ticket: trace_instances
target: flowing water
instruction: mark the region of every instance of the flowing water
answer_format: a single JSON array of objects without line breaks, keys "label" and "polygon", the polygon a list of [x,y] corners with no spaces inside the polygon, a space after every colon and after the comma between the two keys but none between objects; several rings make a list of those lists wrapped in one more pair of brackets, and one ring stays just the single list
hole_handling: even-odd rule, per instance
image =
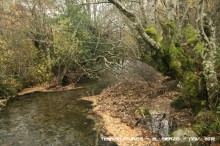
[{"label": "flowing water", "polygon": [[34,93],[23,96],[12,98],[7,104],[0,112],[0,146],[41,146],[39,145],[47,146],[87,146],[104,145],[102,146],[110,145],[114,145],[116,144],[101,141],[95,128],[94,116],[91,113],[90,115],[92,107],[91,102],[88,101],[78,100],[82,97],[97,93],[101,91],[109,83],[101,84],[88,84],[83,84],[84,88],[69,91],[49,93]]}]

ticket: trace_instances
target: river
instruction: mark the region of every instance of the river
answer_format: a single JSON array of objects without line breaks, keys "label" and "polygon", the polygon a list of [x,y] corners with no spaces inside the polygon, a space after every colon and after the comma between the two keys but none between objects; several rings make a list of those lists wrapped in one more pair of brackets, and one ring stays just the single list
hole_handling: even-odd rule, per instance
[{"label": "river", "polygon": [[39,145],[47,146],[87,146],[104,145],[114,146],[117,144],[106,142],[101,140],[98,133],[95,129],[95,121],[97,121],[93,114],[91,114],[92,106],[91,102],[82,100],[79,98],[98,93],[105,87],[111,83],[108,82],[98,82],[94,83],[88,83],[80,84],[84,88],[68,91],[49,93],[33,93],[26,95],[18,97],[11,98],[7,104],[0,112],[0,146],[41,146]]}]

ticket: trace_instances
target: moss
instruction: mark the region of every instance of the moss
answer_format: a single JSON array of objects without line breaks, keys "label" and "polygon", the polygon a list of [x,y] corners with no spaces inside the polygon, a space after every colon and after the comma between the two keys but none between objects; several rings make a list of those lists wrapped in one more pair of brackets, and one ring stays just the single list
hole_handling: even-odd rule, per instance
[{"label": "moss", "polygon": [[[163,49],[162,49],[158,51],[154,54],[152,55],[152,59],[155,63],[155,67],[161,72],[175,79],[179,77],[182,74],[181,63],[178,56],[182,50],[178,50],[173,42],[173,38],[175,30],[176,30],[175,25],[173,21],[167,21],[162,24],[164,38],[160,43]],[[154,29],[152,28],[150,28],[145,31],[151,36],[153,35],[158,37],[158,35]]]},{"label": "moss", "polygon": [[184,29],[183,32],[183,36],[187,43],[188,44],[193,43],[198,39],[198,35],[196,31],[192,26],[193,25],[188,24]]},{"label": "moss", "polygon": [[[154,52],[151,56],[151,58],[147,56],[142,57],[146,60],[152,59],[154,63],[154,67],[159,71],[166,75],[178,80],[182,83],[181,93],[181,97],[178,97],[175,101],[171,103],[171,106],[178,108],[192,107],[193,111],[196,113],[200,111],[205,105],[201,105],[201,100],[206,101],[207,97],[206,84],[202,72],[203,69],[202,64],[202,60],[204,52],[204,45],[198,36],[199,36],[196,30],[193,26],[188,24],[183,31],[183,36],[180,41],[180,38],[175,37],[176,29],[175,23],[172,21],[166,21],[160,26],[163,30],[163,39],[160,43],[163,49]],[[158,34],[154,27],[145,30],[148,35],[157,40]],[[220,75],[220,63],[216,63],[216,69],[218,69]]]},{"label": "moss", "polygon": [[[175,40],[175,38],[169,37],[170,36],[172,36],[171,31],[175,31],[175,29],[176,29],[174,24],[172,21],[168,21],[163,24],[169,28],[164,28],[168,30],[168,38],[170,39],[167,41],[163,42],[162,47],[163,45],[163,60],[165,60],[167,69],[163,71],[167,73],[165,75],[171,76],[172,78],[177,79],[181,79],[184,74],[185,71],[195,71],[197,65],[195,60],[195,56],[192,55],[192,49],[190,52],[190,48],[182,48],[178,40]],[[187,37],[191,39],[193,37],[197,38],[196,32],[194,30],[191,26],[188,26],[186,30],[190,31],[191,29],[193,32],[193,34],[188,34],[188,36]],[[179,47],[176,47],[177,42]],[[197,47],[199,47],[200,43]],[[175,43],[174,40],[176,41]]]},{"label": "moss", "polygon": [[[173,78],[181,81],[184,87],[181,89],[182,97],[173,102],[172,105],[182,108],[182,105],[178,105],[184,103],[183,107],[193,107],[198,112],[201,108],[201,100],[206,100],[205,96],[206,96],[205,88],[204,86],[205,84],[202,78],[202,74],[200,74],[202,69],[202,58],[204,47],[203,43],[199,40],[198,35],[195,29],[191,25],[187,25],[184,29],[183,34],[183,39],[181,40],[175,38],[176,28],[174,21],[165,21],[161,26],[163,30],[163,39],[160,43],[163,49],[157,51],[152,55],[151,59],[155,62],[155,66],[160,72]],[[154,27],[146,29],[147,34],[152,37],[156,40],[158,34]],[[151,57],[144,59],[147,60]]]},{"label": "moss", "polygon": [[195,71],[196,68],[196,64],[194,59],[189,57],[188,59],[188,63],[189,67],[192,71]]},{"label": "moss", "polygon": [[152,36],[157,36],[157,31],[154,27],[150,27],[150,28],[145,29],[145,31],[149,36],[154,37]]},{"label": "moss", "polygon": [[175,34],[177,29],[176,30],[176,26],[174,22],[175,21],[169,20],[165,21],[162,25],[164,26],[162,26],[165,31],[164,30],[165,34],[165,36],[166,34],[168,38],[171,39],[172,39]]},{"label": "moss", "polygon": [[176,29],[176,26],[173,20],[169,20],[164,22],[165,24],[166,25],[170,27],[168,28],[172,28],[170,29],[174,30]]},{"label": "moss", "polygon": [[181,68],[182,64],[180,61],[179,56],[181,50],[177,49],[174,45],[172,45],[169,50],[169,52],[171,55],[171,60],[170,65],[171,69],[175,70],[176,74],[177,72],[176,77],[181,76],[182,72]]},{"label": "moss", "polygon": [[[180,69],[181,65],[180,61],[177,59],[175,60],[173,60],[170,64],[171,68],[173,68],[173,69],[178,71]],[[179,74],[180,74],[180,73],[179,72]]]},{"label": "moss", "polygon": [[183,91],[187,94],[189,95],[187,96],[193,97],[194,97],[194,98],[198,96],[199,92],[198,88],[199,86],[199,76],[198,76],[193,72],[190,71],[184,74],[184,76],[183,81],[184,79],[183,85],[184,83]]},{"label": "moss", "polygon": [[187,64],[188,66],[188,56],[185,56],[183,53],[183,49],[180,47],[176,48],[179,50],[178,55],[178,57],[182,65],[182,67],[184,70]]},{"label": "moss", "polygon": [[194,48],[193,51],[195,54],[194,55],[196,56],[203,57],[204,51],[204,44],[200,41],[199,41]]},{"label": "moss", "polygon": [[157,42],[160,43],[162,40],[162,36],[158,34],[157,30],[153,27],[148,27],[150,28],[145,29],[145,32],[152,38]]},{"label": "moss", "polygon": [[182,63],[179,56],[182,55],[182,51],[183,51],[181,47],[178,47],[178,48],[173,44],[167,44],[163,43],[163,48],[164,48],[163,52],[160,57],[161,59],[162,57],[163,63],[162,62],[163,66],[165,66],[166,69],[162,72],[166,73],[164,74],[170,76],[175,79],[176,79],[182,76],[183,72],[182,67]]},{"label": "moss", "polygon": [[204,78],[203,78],[199,75],[195,74],[197,73],[192,71],[188,71],[183,74],[182,84],[181,93],[181,94],[183,97],[184,101],[187,106],[187,107],[191,107],[194,113],[196,113],[200,111],[206,105],[202,105],[201,102],[202,101],[206,101],[207,99],[207,93],[205,89],[205,87]]}]

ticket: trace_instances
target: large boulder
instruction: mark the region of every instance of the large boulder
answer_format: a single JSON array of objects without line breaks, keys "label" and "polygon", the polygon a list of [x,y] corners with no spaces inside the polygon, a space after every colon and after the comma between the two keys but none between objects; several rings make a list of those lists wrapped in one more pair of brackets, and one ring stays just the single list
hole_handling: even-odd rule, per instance
[{"label": "large boulder", "polygon": [[121,68],[117,68],[116,71],[118,75],[119,78],[124,80],[133,81],[142,81],[153,82],[159,79],[162,75],[156,70],[151,66],[147,64],[137,60],[126,60],[123,64]]}]

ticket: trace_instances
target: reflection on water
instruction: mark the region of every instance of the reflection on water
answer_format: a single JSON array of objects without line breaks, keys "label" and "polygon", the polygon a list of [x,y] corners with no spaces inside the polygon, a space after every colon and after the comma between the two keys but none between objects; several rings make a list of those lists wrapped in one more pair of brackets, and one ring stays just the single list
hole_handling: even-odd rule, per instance
[{"label": "reflection on water", "polygon": [[90,101],[82,101],[77,99],[83,96],[87,96],[88,92],[93,89],[84,88],[71,91],[60,92],[52,93],[37,93],[26,95],[21,97],[17,97],[8,102],[7,106],[0,111],[0,145],[11,146],[37,146],[41,145],[54,146],[81,146],[110,145],[110,144],[97,139],[97,133],[94,129],[94,119],[88,118],[89,114],[89,111],[92,107]]}]

